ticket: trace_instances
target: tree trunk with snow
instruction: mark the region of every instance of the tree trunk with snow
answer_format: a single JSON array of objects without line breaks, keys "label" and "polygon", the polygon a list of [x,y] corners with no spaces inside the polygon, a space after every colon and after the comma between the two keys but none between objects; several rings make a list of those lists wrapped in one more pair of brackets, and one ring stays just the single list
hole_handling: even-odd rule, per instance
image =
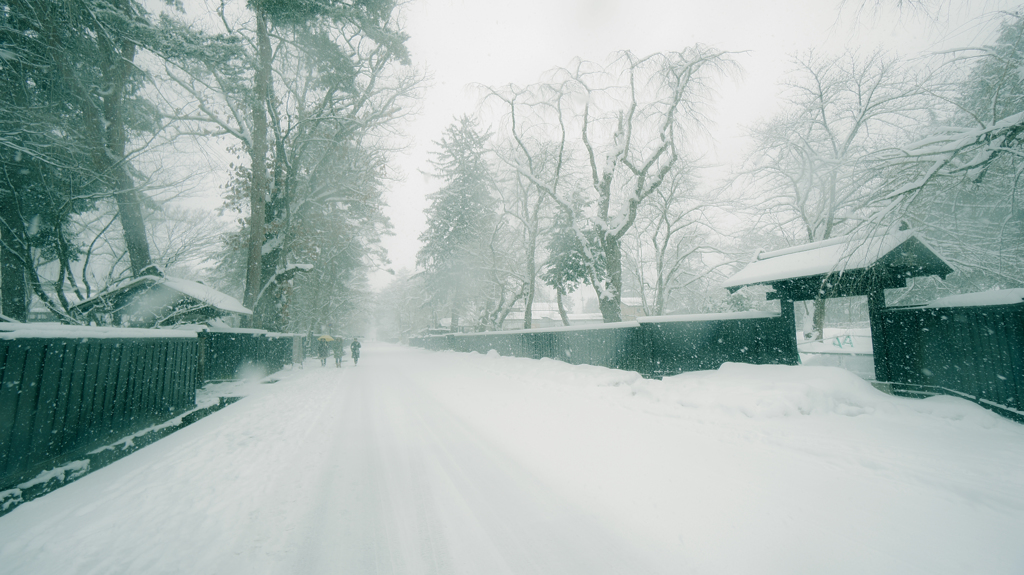
[{"label": "tree trunk with snow", "polygon": [[562,289],[556,289],[556,299],[558,310],[563,326],[570,326],[570,322],[565,309],[563,299],[564,295]]},{"label": "tree trunk with snow", "polygon": [[[269,193],[269,182],[267,170],[268,136],[267,105],[270,92],[272,54],[268,29],[265,14],[258,7],[256,11],[257,39],[257,67],[255,76],[253,102],[252,141],[249,150],[251,161],[251,174],[249,231],[246,282],[243,305],[253,311],[258,303],[257,299],[262,288],[262,253],[266,239],[265,229],[266,199]],[[260,327],[258,318],[254,317],[251,327]]]},{"label": "tree trunk with snow", "polygon": [[526,293],[524,309],[524,329],[531,329],[532,325],[532,309],[535,297],[536,287],[536,274],[537,276],[536,265],[535,246],[527,250],[526,275]]},{"label": "tree trunk with snow", "polygon": [[23,227],[21,218],[13,192],[4,191],[0,196],[0,297],[0,311],[6,316],[19,321],[26,321],[28,311],[23,250],[18,249],[25,243],[21,233]]},{"label": "tree trunk with snow", "polygon": [[604,239],[603,244],[607,275],[603,282],[594,286],[597,291],[599,307],[605,323],[621,322],[621,314],[622,273],[621,256],[621,248],[618,237],[609,236]]}]

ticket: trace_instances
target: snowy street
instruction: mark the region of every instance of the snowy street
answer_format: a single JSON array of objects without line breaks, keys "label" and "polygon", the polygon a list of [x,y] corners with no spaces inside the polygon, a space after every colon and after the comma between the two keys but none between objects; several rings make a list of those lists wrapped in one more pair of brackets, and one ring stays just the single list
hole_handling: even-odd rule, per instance
[{"label": "snowy street", "polygon": [[0,517],[0,574],[83,573],[295,574],[704,573],[952,573],[1020,574],[1024,567],[1024,427],[950,396],[915,400],[887,396],[846,372],[835,368],[727,365],[720,369],[649,382],[634,373],[554,362],[423,350],[367,342],[359,366],[321,367],[316,359],[275,375],[276,383],[240,382],[216,385],[206,392],[246,398],[113,464]]}]

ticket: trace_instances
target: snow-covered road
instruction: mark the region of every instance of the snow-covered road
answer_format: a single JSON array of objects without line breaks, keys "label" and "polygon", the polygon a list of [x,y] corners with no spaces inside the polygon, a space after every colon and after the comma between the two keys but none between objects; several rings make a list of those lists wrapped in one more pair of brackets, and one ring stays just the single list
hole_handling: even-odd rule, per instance
[{"label": "snow-covered road", "polygon": [[967,402],[944,397],[921,401],[888,397],[840,369],[728,365],[719,370],[648,382],[631,373],[557,362],[426,351],[370,344],[358,367],[323,367],[311,360],[303,370],[281,372],[277,383],[240,382],[218,386],[217,393],[246,395],[245,399],[76,482],[0,517],[0,573],[374,574],[625,573],[1023,573],[1024,554],[1024,427],[1001,419]]}]

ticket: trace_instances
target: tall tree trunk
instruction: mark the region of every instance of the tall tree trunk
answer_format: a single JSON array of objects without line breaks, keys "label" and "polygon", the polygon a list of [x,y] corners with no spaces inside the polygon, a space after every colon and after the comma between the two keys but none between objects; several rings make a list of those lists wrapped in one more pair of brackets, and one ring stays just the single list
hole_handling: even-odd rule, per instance
[{"label": "tall tree trunk", "polygon": [[13,192],[5,190],[0,196],[0,238],[3,242],[0,246],[0,311],[6,316],[19,321],[26,321],[28,311],[25,272],[21,258],[16,250],[22,243],[23,239],[18,236],[18,230],[22,228],[21,219]]},{"label": "tall tree trunk", "polygon": [[813,334],[812,339],[815,341],[823,341],[823,332],[825,320],[826,306],[826,300],[823,298],[814,299],[813,306],[813,327],[812,325]]},{"label": "tall tree trunk", "polygon": [[622,267],[621,262],[621,249],[618,238],[606,235],[603,243],[608,284],[604,286],[594,286],[598,293],[599,308],[605,323],[621,322]]},{"label": "tall tree trunk", "polygon": [[[96,172],[107,177],[112,188],[133,275],[137,276],[152,263],[142,209],[141,196],[135,185],[126,154],[128,137],[125,121],[126,105],[125,98],[138,48],[131,39],[118,39],[115,35],[119,32],[105,30],[97,37],[103,55],[100,102],[96,102],[96,95],[91,88],[92,84],[79,81],[77,68],[72,56],[61,44],[57,30],[61,23],[61,19],[49,13],[50,18],[44,27],[44,33],[61,74],[70,86],[74,87],[84,115],[83,126],[90,142],[93,166]],[[114,4],[127,19],[136,16],[133,6],[127,0],[115,0]],[[67,9],[66,3],[60,3],[60,10]]]},{"label": "tall tree trunk", "polygon": [[664,314],[665,300],[665,293],[667,286],[667,282],[664,277],[661,264],[659,263],[657,275],[657,281],[654,307],[652,315],[656,316],[660,316]]},{"label": "tall tree trunk", "polygon": [[532,249],[527,252],[526,272],[527,282],[526,288],[527,290],[524,309],[524,329],[530,329],[532,326],[532,308],[535,296],[536,288],[536,273],[535,250]]},{"label": "tall tree trunk", "polygon": [[458,306],[453,305],[451,312],[451,320],[450,333],[457,333],[459,325],[460,317]]},{"label": "tall tree trunk", "polygon": [[[243,305],[251,310],[255,310],[262,285],[262,252],[266,238],[265,230],[266,202],[269,191],[269,183],[267,171],[268,131],[267,107],[269,97],[272,54],[266,19],[262,9],[256,6],[257,35],[257,67],[254,84],[252,140],[250,150],[252,177],[250,192],[250,208],[247,271]],[[251,327],[262,327],[259,318],[254,314]]]},{"label": "tall tree trunk", "polygon": [[[275,146],[273,177],[273,185],[270,190],[270,200],[265,207],[264,245],[269,247],[261,251],[261,278],[260,283],[263,293],[256,302],[254,312],[255,322],[263,328],[273,331],[285,331],[287,288],[279,282],[277,276],[283,269],[286,262],[287,228],[287,207],[288,193],[286,180],[285,151],[284,142],[277,138]],[[269,92],[273,92],[272,85]]]},{"label": "tall tree trunk", "polygon": [[560,288],[556,288],[556,298],[559,314],[562,322],[564,326],[569,326],[570,324],[563,302],[563,290]]},{"label": "tall tree trunk", "polygon": [[461,295],[458,282],[454,290],[451,307],[451,318],[450,333],[457,333],[460,317]]},{"label": "tall tree trunk", "polygon": [[[125,94],[137,49],[133,42],[124,39],[115,49],[113,42],[108,41],[107,67],[104,73],[107,94],[103,98],[103,118],[106,123],[106,150],[100,162],[106,172],[112,177],[115,188],[114,196],[118,206],[118,214],[133,276],[137,276],[152,263],[145,226],[141,198],[129,169],[126,153],[128,136],[125,124]],[[130,8],[125,8],[127,14]]]},{"label": "tall tree trunk", "polygon": [[145,222],[139,193],[126,169],[122,169],[118,177],[118,185],[119,191],[114,194],[117,202],[119,218],[122,228],[133,276],[139,276],[152,262],[145,227]]}]

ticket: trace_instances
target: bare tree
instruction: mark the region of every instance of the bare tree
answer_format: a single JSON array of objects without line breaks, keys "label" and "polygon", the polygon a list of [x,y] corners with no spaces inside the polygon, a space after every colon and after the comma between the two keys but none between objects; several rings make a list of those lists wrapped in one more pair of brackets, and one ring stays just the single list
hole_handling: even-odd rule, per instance
[{"label": "bare tree", "polygon": [[525,163],[530,165],[533,173],[549,173],[557,168],[558,154],[554,145],[545,150],[541,143],[530,158],[522,157],[520,144],[513,143],[505,149],[499,149],[496,154],[512,171],[496,189],[501,197],[504,216],[512,221],[520,236],[522,280],[524,288],[524,314],[523,329],[532,328],[532,306],[536,296],[537,282],[541,266],[539,261],[542,244],[550,227],[553,203],[550,197],[536,182],[519,171],[517,167]]},{"label": "bare tree", "polygon": [[694,178],[687,164],[681,163],[672,172],[646,205],[640,208],[635,225],[624,241],[624,255],[630,282],[639,293],[645,313],[649,315],[663,315],[674,301],[676,293],[698,287],[711,275],[736,261],[735,255],[720,249],[717,215],[730,204],[729,200],[716,193],[697,194]]},{"label": "bare tree", "polygon": [[[589,268],[589,280],[598,294],[601,313],[607,323],[621,320],[622,268],[621,241],[636,219],[637,210],[661,185],[677,160],[686,137],[704,125],[703,106],[707,103],[712,79],[732,64],[727,53],[699,45],[680,52],[658,53],[643,57],[621,51],[606,66],[583,60],[550,73],[548,81],[522,89],[514,87],[490,90],[506,110],[511,137],[518,144],[521,160],[516,168],[562,208],[576,214],[580,209],[563,185],[571,172],[582,174],[587,188],[585,211],[573,220],[587,223],[596,233],[578,232]],[[555,149],[552,169],[537,170],[538,143],[543,141],[546,149]],[[582,166],[568,161],[572,149],[583,159]]]},{"label": "bare tree", "polygon": [[[927,120],[929,103],[928,76],[883,53],[876,52],[862,58],[854,54],[835,57],[824,57],[813,54],[797,57],[783,112],[754,128],[755,147],[743,171],[751,188],[772,202],[766,208],[782,214],[778,221],[799,230],[806,241],[813,242],[850,232],[867,223],[876,223],[888,206],[887,198],[893,165],[884,163],[886,152],[901,142],[908,141],[912,132]],[[815,301],[814,322],[815,337],[821,338],[824,316],[824,298]]]}]

